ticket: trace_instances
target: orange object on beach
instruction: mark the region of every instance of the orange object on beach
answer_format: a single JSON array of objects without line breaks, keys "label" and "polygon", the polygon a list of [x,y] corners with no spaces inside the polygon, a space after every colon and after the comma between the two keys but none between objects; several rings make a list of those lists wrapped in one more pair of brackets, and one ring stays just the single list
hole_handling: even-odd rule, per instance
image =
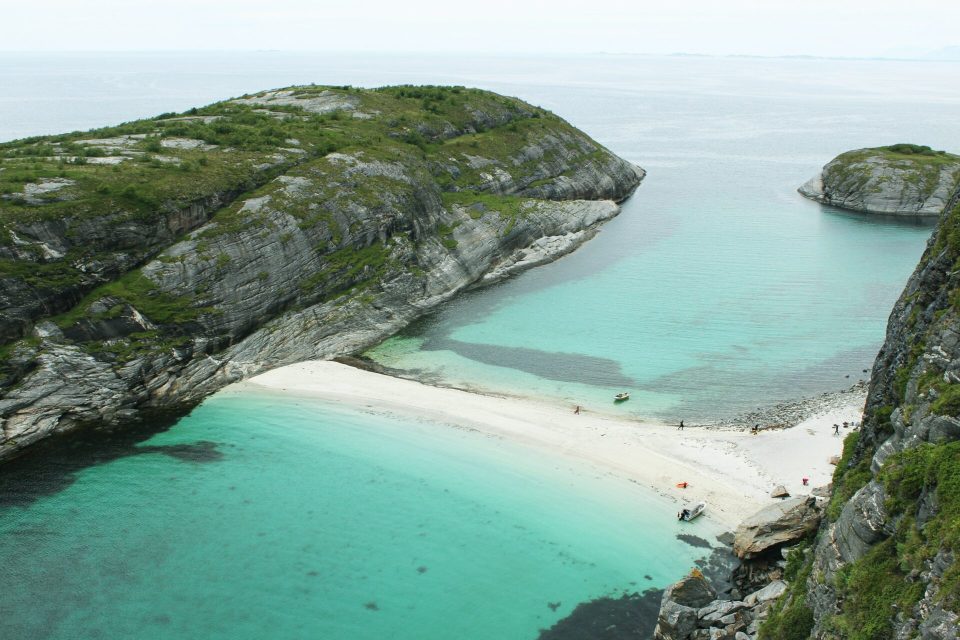
[{"label": "orange object on beach", "polygon": [[688,482],[684,481],[684,482],[677,483],[676,486],[679,488],[687,488],[688,486]]}]

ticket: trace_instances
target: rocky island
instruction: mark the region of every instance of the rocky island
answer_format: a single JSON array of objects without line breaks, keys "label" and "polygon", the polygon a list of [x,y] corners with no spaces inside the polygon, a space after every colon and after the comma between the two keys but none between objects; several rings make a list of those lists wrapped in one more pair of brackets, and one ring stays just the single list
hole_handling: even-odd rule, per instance
[{"label": "rocky island", "polygon": [[937,216],[945,209],[960,184],[960,157],[943,151],[936,151],[927,146],[908,144],[897,144],[891,146],[848,151],[838,156],[823,167],[822,172],[799,188],[799,192],[806,197],[828,205],[863,213],[914,216]]},{"label": "rocky island", "polygon": [[516,99],[459,87],[390,87],[373,90],[339,87],[303,86],[254,94],[197,109],[82,133],[25,139],[0,145],[0,459],[45,437],[87,425],[120,424],[187,409],[226,384],[279,365],[349,353],[374,344],[467,287],[490,282],[568,252],[593,235],[643,179],[644,171],[617,157],[554,114]]}]

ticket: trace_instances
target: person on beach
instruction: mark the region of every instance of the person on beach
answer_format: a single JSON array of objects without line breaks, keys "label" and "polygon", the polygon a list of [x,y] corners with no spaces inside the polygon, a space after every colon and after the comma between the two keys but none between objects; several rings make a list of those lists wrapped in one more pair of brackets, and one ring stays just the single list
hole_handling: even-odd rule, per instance
[{"label": "person on beach", "polygon": [[840,428],[839,424],[834,423],[836,424],[832,425],[834,426],[834,435],[839,435],[840,433]]},{"label": "person on beach", "polygon": [[759,432],[759,425],[757,422],[751,429],[751,434],[756,436]]},{"label": "person on beach", "polygon": [[678,427],[678,430],[683,430],[684,428],[684,422],[685,421],[681,420]]},{"label": "person on beach", "polygon": [[581,407],[580,405],[576,405],[574,413],[575,415],[579,415],[581,411]]}]

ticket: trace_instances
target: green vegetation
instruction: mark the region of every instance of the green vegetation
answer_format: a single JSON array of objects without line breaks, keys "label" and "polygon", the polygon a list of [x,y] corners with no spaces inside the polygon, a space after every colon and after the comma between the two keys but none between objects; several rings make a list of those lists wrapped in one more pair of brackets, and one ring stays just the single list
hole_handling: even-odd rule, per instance
[{"label": "green vegetation", "polygon": [[943,151],[936,151],[926,146],[902,143],[889,146],[856,150],[841,154],[838,158],[844,162],[850,164],[863,161],[871,157],[881,157],[893,161],[899,161],[905,166],[945,166],[960,163],[960,156]]},{"label": "green vegetation", "polygon": [[301,281],[300,288],[304,294],[313,294],[318,288],[324,292],[322,300],[328,300],[344,294],[365,290],[374,284],[384,272],[390,262],[390,250],[378,242],[363,248],[346,247],[325,256],[326,268],[321,269]]},{"label": "green vegetation", "polygon": [[880,148],[895,154],[906,155],[943,156],[949,156],[945,151],[935,151],[928,146],[905,143],[901,143]]},{"label": "green vegetation", "polygon": [[[880,640],[891,636],[893,614],[898,611],[909,613],[924,594],[926,583],[918,577],[927,568],[927,564],[941,549],[960,552],[960,441],[944,445],[924,444],[891,457],[878,475],[888,496],[886,507],[893,522],[897,523],[895,532],[890,538],[872,548],[863,558],[841,569],[836,576],[837,593],[843,604],[841,613],[829,621],[831,629],[852,640]],[[954,563],[947,569],[940,586],[938,601],[955,609],[960,602],[960,568]],[[925,496],[935,496],[936,509],[926,522],[918,523],[918,507]]]},{"label": "green vegetation", "polygon": [[489,213],[496,213],[500,219],[508,222],[502,233],[506,235],[512,230],[518,220],[528,213],[535,204],[535,199],[516,196],[506,196],[472,191],[454,192],[446,192],[441,195],[445,206],[459,205],[466,208],[471,218],[478,219]]},{"label": "green vegetation", "polygon": [[842,458],[835,468],[832,482],[834,489],[826,513],[829,520],[836,521],[846,503],[854,494],[871,480],[870,462],[873,452],[862,452],[856,463],[850,466],[857,448],[860,432],[852,432],[845,437]]},{"label": "green vegetation", "polygon": [[806,584],[812,570],[812,560],[808,550],[808,542],[803,542],[791,551],[788,555],[784,578],[789,584],[788,589],[772,608],[767,619],[760,627],[758,637],[762,640],[807,640],[813,625],[813,613],[806,601]]},{"label": "green vegetation", "polygon": [[117,280],[96,288],[70,311],[52,319],[61,327],[67,328],[86,316],[98,319],[114,316],[119,310],[116,305],[107,313],[96,316],[90,315],[90,305],[106,296],[116,298],[132,306],[154,323],[162,325],[170,325],[187,323],[196,320],[200,314],[210,310],[194,308],[192,299],[188,296],[173,296],[160,291],[155,283],[138,270],[130,272]]}]

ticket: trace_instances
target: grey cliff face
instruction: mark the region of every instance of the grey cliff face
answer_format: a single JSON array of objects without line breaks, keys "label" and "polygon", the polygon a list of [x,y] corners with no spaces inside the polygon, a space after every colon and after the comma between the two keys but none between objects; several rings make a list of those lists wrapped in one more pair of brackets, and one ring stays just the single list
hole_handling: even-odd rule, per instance
[{"label": "grey cliff face", "polygon": [[[125,266],[106,265],[90,278],[104,280],[126,270],[118,292],[86,299],[77,318],[44,319],[74,305],[83,292],[58,293],[58,304],[27,308],[30,296],[0,287],[5,312],[17,317],[12,335],[29,327],[28,338],[11,345],[0,384],[0,459],[48,436],[88,425],[119,424],[168,411],[185,410],[224,385],[277,366],[307,359],[328,358],[356,352],[379,342],[467,287],[485,285],[566,254],[595,235],[600,225],[620,212],[617,203],[630,195],[645,174],[570,128],[540,138],[537,142],[486,158],[482,145],[469,155],[451,153],[441,166],[416,150],[387,153],[359,149],[330,153],[309,163],[291,162],[270,168],[272,179],[242,197],[226,194],[169,215],[160,227],[130,226],[129,237],[83,238],[84,243],[105,242]],[[56,252],[67,239],[55,220],[35,228],[28,237]],[[497,127],[512,120],[509,112],[475,112],[473,118]],[[123,299],[122,292],[130,289],[145,290],[152,307],[139,308]],[[355,108],[319,95],[310,108]],[[437,135],[455,137],[458,132],[441,128]],[[128,269],[150,255],[135,272]]]},{"label": "grey cliff face", "polygon": [[799,192],[806,197],[828,205],[859,212],[893,215],[924,216],[937,216],[943,211],[960,183],[960,158],[951,156],[942,160],[919,156],[914,159],[897,156],[880,149],[863,149],[842,154],[823,167],[822,172],[800,187]]},{"label": "grey cliff face", "polygon": [[[951,299],[960,288],[960,274],[955,269],[960,249],[951,239],[960,219],[956,193],[951,199],[951,210],[944,214],[921,260],[890,315],[886,338],[873,367],[867,401],[864,426],[854,456],[867,459],[873,476],[843,507],[837,520],[821,528],[814,555],[814,570],[808,582],[807,601],[813,610],[815,623],[812,638],[834,637],[829,620],[844,608],[833,584],[840,569],[866,556],[874,547],[892,536],[899,520],[887,512],[888,497],[877,474],[892,455],[925,444],[944,444],[960,440],[960,423],[956,408],[942,400],[960,380],[960,314]],[[913,610],[895,617],[893,637],[947,640],[957,637],[958,613],[943,608],[938,588],[945,569],[954,561],[953,555],[942,549],[915,578],[927,586],[923,595]],[[922,527],[939,509],[931,494],[924,494],[910,510]]]}]

